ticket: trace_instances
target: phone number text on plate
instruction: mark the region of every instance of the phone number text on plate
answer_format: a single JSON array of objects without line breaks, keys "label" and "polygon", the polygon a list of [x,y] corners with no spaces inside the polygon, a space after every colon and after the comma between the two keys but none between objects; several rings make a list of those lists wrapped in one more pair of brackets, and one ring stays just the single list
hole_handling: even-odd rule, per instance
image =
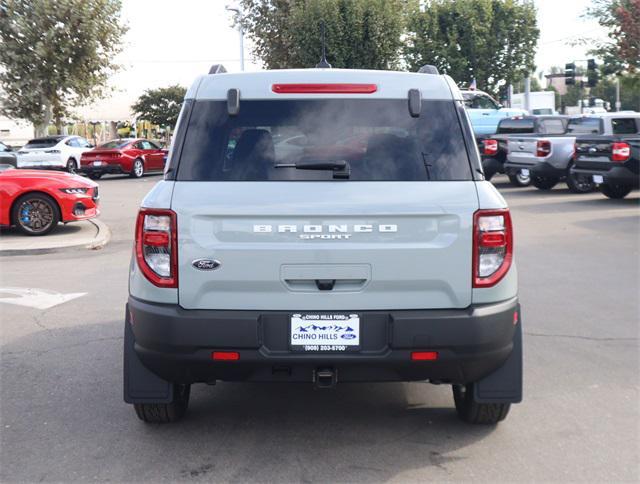
[{"label": "phone number text on plate", "polygon": [[346,351],[347,346],[343,345],[304,345],[303,348],[306,351]]}]

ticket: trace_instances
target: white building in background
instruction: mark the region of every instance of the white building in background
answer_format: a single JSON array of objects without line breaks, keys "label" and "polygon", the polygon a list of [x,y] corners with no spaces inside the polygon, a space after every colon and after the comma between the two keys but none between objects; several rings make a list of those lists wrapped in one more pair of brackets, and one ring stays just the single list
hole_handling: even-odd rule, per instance
[{"label": "white building in background", "polygon": [[0,141],[10,146],[22,147],[26,142],[34,136],[34,128],[30,122],[19,120],[21,121],[12,120],[8,118],[0,116]]}]

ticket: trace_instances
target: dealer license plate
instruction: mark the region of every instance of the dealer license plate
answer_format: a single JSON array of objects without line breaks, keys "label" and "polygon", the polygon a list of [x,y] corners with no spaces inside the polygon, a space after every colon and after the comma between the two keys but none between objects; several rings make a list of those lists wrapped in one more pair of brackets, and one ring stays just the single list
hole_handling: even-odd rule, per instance
[{"label": "dealer license plate", "polygon": [[604,180],[603,176],[599,175],[593,175],[593,182],[597,184],[602,184]]},{"label": "dealer license plate", "polygon": [[93,165],[96,166],[100,166],[104,163],[102,161],[98,160],[97,160],[93,162]]},{"label": "dealer license plate", "polygon": [[530,175],[530,171],[527,169],[521,169],[521,175],[524,176],[528,176]]},{"label": "dealer license plate", "polygon": [[316,352],[331,352],[354,351],[358,350],[360,346],[360,320],[358,314],[293,314],[290,321],[290,345],[292,350]]}]

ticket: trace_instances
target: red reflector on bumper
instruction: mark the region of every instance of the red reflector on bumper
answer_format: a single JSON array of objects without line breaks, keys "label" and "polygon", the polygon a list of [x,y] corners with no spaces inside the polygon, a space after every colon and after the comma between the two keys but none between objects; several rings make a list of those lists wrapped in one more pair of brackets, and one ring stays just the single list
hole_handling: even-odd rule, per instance
[{"label": "red reflector on bumper", "polygon": [[425,351],[423,352],[412,352],[411,355],[411,359],[414,361],[434,361],[438,359],[438,352],[434,351]]},{"label": "red reflector on bumper", "polygon": [[211,359],[218,361],[236,361],[240,359],[240,356],[238,352],[220,351],[214,351],[211,355]]}]

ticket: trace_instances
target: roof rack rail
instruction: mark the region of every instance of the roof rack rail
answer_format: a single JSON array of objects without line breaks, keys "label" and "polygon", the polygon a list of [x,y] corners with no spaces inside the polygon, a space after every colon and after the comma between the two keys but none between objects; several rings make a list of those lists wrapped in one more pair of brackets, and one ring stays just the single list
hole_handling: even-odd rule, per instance
[{"label": "roof rack rail", "polygon": [[211,66],[211,67],[208,74],[216,74],[225,73],[227,72],[225,68],[222,64],[215,64]]},{"label": "roof rack rail", "polygon": [[427,65],[422,66],[418,71],[418,73],[429,74],[439,75],[439,72],[436,66],[427,64]]}]

